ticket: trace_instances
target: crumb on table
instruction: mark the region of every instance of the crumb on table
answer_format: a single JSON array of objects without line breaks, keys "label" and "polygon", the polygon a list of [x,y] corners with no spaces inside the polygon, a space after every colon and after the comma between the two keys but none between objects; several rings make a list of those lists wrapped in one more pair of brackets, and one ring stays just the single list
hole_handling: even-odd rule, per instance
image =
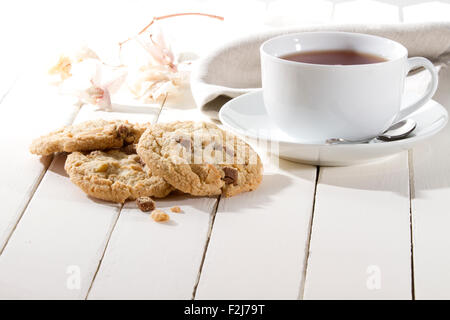
[{"label": "crumb on table", "polygon": [[144,212],[148,212],[154,210],[156,207],[156,205],[154,201],[149,197],[143,196],[145,197],[140,197],[136,199],[136,202],[139,209]]},{"label": "crumb on table", "polygon": [[154,210],[153,210],[150,216],[154,221],[158,222],[162,222],[167,221],[170,219],[169,215],[161,210],[157,209],[156,209]]},{"label": "crumb on table", "polygon": [[170,208],[171,211],[175,213],[181,213],[181,210],[179,206],[174,206]]}]

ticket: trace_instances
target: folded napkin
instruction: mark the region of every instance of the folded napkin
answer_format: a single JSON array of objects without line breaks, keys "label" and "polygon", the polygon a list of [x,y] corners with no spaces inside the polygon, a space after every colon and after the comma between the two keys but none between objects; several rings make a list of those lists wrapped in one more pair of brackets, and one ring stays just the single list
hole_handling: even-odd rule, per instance
[{"label": "folded napkin", "polygon": [[340,31],[366,33],[385,37],[401,43],[407,48],[410,56],[421,56],[426,57],[438,64],[447,64],[450,57],[450,22],[439,22],[435,23],[416,23],[384,25],[330,25],[290,28],[266,32],[239,39],[226,44],[215,50],[197,62],[191,76],[191,88],[194,99],[198,107],[212,118],[217,118],[217,113],[221,106],[229,99],[257,89],[261,87],[259,46],[266,40],[282,34],[313,31]]}]

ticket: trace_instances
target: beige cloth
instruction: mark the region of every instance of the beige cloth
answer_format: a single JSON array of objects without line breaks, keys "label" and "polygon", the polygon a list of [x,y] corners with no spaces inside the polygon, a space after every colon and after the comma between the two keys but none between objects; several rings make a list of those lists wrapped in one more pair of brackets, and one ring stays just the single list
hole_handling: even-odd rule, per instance
[{"label": "beige cloth", "polygon": [[261,87],[259,48],[262,42],[270,38],[281,34],[310,31],[340,31],[366,33],[385,37],[402,43],[408,50],[410,56],[424,56],[438,64],[447,64],[450,57],[450,22],[445,22],[437,23],[377,25],[327,25],[285,29],[266,32],[250,36],[230,42],[215,50],[197,62],[191,76],[191,86],[193,96],[198,107],[211,117],[217,118],[217,113],[221,106],[229,99],[257,89]]}]

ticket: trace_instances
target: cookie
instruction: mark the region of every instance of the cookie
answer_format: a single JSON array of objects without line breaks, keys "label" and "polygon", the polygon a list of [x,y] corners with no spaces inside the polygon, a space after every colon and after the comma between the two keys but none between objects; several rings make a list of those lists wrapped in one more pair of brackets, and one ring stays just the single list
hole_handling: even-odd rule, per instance
[{"label": "cookie", "polygon": [[162,177],[173,186],[183,192],[198,196],[206,196],[222,194],[227,197],[235,195],[242,192],[254,190],[261,183],[263,167],[260,159],[256,152],[246,143],[234,135],[223,130],[211,123],[187,121],[153,125],[144,132],[137,146],[137,153],[150,169],[157,175]]},{"label": "cookie", "polygon": [[92,120],[73,125],[66,126],[58,130],[36,139],[32,143],[30,147],[30,152],[39,155],[48,155],[58,152],[67,152],[84,151],[101,150],[113,148],[119,148],[125,145],[136,143],[146,128],[146,125],[142,125],[132,124],[127,121],[117,120],[113,121],[99,120]]},{"label": "cookie", "polygon": [[147,166],[144,165],[137,154],[128,154],[121,150],[110,150],[108,151],[94,151],[87,154],[76,152],[68,155],[65,165],[65,169],[73,183],[80,187],[86,194],[99,199],[115,202],[122,203],[128,200],[134,200],[142,196],[155,197],[161,198],[167,196],[173,189],[163,178],[153,175]]}]

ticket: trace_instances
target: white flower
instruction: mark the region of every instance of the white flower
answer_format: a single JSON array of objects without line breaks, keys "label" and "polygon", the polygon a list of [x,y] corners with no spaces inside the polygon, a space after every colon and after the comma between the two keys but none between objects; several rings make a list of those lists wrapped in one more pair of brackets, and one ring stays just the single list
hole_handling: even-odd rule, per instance
[{"label": "white flower", "polygon": [[153,102],[164,99],[167,94],[173,95],[178,93],[180,88],[188,82],[187,72],[180,71],[174,72],[169,66],[161,65],[153,65],[149,64],[142,67],[137,72],[129,74],[128,81],[128,85],[130,90],[136,97],[144,102]]},{"label": "white flower", "polygon": [[[157,21],[170,18],[189,15],[202,16],[223,20],[223,17],[201,13],[176,13],[153,18],[148,25],[136,35],[124,41],[119,44],[119,58],[121,65],[115,67],[102,62],[99,56],[91,49],[86,46],[82,47],[70,54],[61,55],[56,63],[49,70],[50,74],[58,76],[58,83],[60,92],[77,96],[80,104],[85,103],[93,104],[104,110],[112,110],[111,96],[117,92],[128,76],[128,88],[137,98],[146,102],[153,102],[179,93],[181,87],[188,83],[188,70],[182,69],[190,64],[178,61],[163,33]],[[104,76],[109,72],[110,76]]]},{"label": "white flower", "polygon": [[87,59],[91,59],[100,60],[97,54],[91,49],[86,46],[82,46],[82,47],[69,54],[61,54],[56,64],[55,64],[47,71],[51,75],[59,75],[62,82],[72,76],[72,68],[74,64],[79,63]]},{"label": "white flower", "polygon": [[83,60],[90,59],[100,60],[99,56],[91,49],[90,48],[86,46],[82,46],[77,50],[72,55],[74,62],[82,62]]},{"label": "white flower", "polygon": [[153,59],[156,64],[164,66],[168,66],[172,71],[177,71],[175,58],[170,46],[168,45],[164,35],[159,25],[155,23],[153,26],[151,33],[143,33],[137,37],[138,42],[144,47]]},{"label": "white flower", "polygon": [[58,75],[60,76],[60,80],[63,81],[68,78],[72,76],[71,71],[72,66],[72,62],[70,58],[69,57],[64,55],[60,55],[58,62],[49,69],[48,72],[51,75]]},{"label": "white flower", "polygon": [[[91,59],[90,58],[74,65],[72,78],[65,81],[63,88],[63,93],[67,93],[78,97],[81,102],[96,105],[102,110],[112,110],[111,99],[111,95],[117,92],[125,81],[127,74],[125,70],[114,70],[102,64],[97,60]],[[109,77],[103,75],[107,72],[103,71],[109,71]]]}]

